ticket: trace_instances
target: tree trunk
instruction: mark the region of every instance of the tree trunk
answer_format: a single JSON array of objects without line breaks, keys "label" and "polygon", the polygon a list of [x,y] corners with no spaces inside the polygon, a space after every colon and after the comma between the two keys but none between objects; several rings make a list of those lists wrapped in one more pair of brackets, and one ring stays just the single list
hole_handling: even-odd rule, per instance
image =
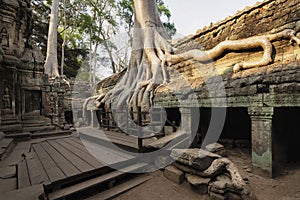
[{"label": "tree trunk", "polygon": [[142,107],[142,111],[149,111],[151,99],[150,100],[151,94],[155,89],[159,85],[167,82],[167,75],[165,63],[165,54],[169,54],[171,51],[171,47],[168,42],[168,36],[161,22],[156,6],[156,0],[134,0],[135,21],[131,57],[127,71],[123,78],[116,85],[114,89],[107,93],[103,99],[100,99],[102,103],[105,103],[107,109],[114,108],[114,109],[123,111],[126,109],[137,111],[138,107]]},{"label": "tree trunk", "polygon": [[61,63],[61,75],[64,75],[64,65],[65,61],[64,63],[65,57],[65,49],[67,41],[67,36],[66,38],[67,32],[67,28],[66,30],[67,25],[66,12],[66,0],[64,0],[64,7],[63,12],[64,24],[65,28],[64,32],[65,32],[64,34],[62,48]]},{"label": "tree trunk", "polygon": [[47,49],[46,59],[44,69],[45,67],[45,74],[47,74],[51,77],[54,77],[59,76],[58,66],[57,53],[57,34],[58,16],[59,4],[58,0],[53,0],[51,10],[51,14],[50,19],[48,36]]}]

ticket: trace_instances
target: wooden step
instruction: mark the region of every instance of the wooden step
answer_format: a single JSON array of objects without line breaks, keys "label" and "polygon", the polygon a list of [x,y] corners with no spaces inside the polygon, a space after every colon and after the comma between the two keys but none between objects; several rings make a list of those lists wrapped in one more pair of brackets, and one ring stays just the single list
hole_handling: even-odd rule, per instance
[{"label": "wooden step", "polygon": [[152,143],[149,144],[145,147],[149,148],[153,148],[158,149],[162,148],[168,144],[173,141],[180,141],[185,138],[188,137],[188,136],[185,131],[178,130],[178,131],[174,133],[161,138],[157,140]]},{"label": "wooden step", "polygon": [[80,138],[81,138],[85,139],[89,141],[93,141],[97,143],[105,146],[107,142],[111,143],[111,142],[115,144],[127,147],[138,150],[138,144],[137,137],[135,137],[127,135],[121,133],[117,133],[113,132],[114,133],[107,132],[107,134],[105,136],[98,130],[91,128],[80,128],[78,130]]},{"label": "wooden step", "polygon": [[23,124],[25,123],[22,124],[24,128],[29,127],[35,127],[48,126],[52,124],[50,123],[45,123],[47,122],[43,123],[45,122],[41,122],[39,123],[33,123]]},{"label": "wooden step", "polygon": [[78,184],[67,187],[49,194],[47,199],[51,200],[63,198],[92,187],[100,184],[117,178],[127,173],[133,172],[136,170],[147,167],[147,163],[138,163],[124,168],[119,171],[114,171],[92,179],[82,182],[78,183]]},{"label": "wooden step", "polygon": [[18,120],[18,119],[15,115],[11,114],[7,114],[9,115],[3,115],[2,117],[2,121],[16,120]]},{"label": "wooden step", "polygon": [[35,120],[26,120],[22,121],[23,126],[29,126],[38,125],[51,124],[51,120],[49,119],[37,119]]},{"label": "wooden step", "polygon": [[5,138],[1,140],[0,141],[0,148],[4,148],[5,149],[9,147],[13,141],[13,139],[9,139]]},{"label": "wooden step", "polygon": [[24,127],[23,130],[25,132],[38,132],[49,131],[53,131],[57,128],[53,125],[49,125],[45,126],[31,127]]},{"label": "wooden step", "polygon": [[8,138],[4,138],[0,140],[0,160],[2,160],[12,151],[13,147],[13,139]]},{"label": "wooden step", "polygon": [[30,139],[31,137],[31,133],[27,132],[22,132],[20,133],[13,133],[7,134],[6,133],[5,138],[10,138],[15,140],[16,141],[26,141]]},{"label": "wooden step", "polygon": [[4,119],[1,120],[1,125],[7,125],[18,124],[21,122],[17,119],[16,119],[2,120]]},{"label": "wooden step", "polygon": [[17,169],[18,177],[18,189],[26,188],[27,187],[31,186],[30,181],[28,170],[27,163],[26,165],[26,160],[22,160],[22,161],[18,163],[18,171]]},{"label": "wooden step", "polygon": [[140,176],[125,182],[110,189],[100,193],[91,197],[86,199],[87,200],[104,200],[111,199],[127,191],[136,187],[149,180],[153,177],[148,175],[147,175],[144,175]]},{"label": "wooden step", "polygon": [[10,133],[12,132],[16,133],[17,132],[21,132],[22,130],[22,125],[20,124],[11,124],[7,125],[1,125],[0,127],[0,131],[2,131],[6,133]]},{"label": "wooden step", "polygon": [[32,133],[31,136],[32,139],[39,138],[48,137],[61,136],[70,135],[72,132],[69,130],[58,130],[54,131],[49,131],[37,133]]}]

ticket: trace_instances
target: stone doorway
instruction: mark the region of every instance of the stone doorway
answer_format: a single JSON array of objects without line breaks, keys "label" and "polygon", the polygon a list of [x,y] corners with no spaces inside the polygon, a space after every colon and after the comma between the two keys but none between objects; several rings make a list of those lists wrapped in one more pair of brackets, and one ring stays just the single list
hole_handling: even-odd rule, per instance
[{"label": "stone doorway", "polygon": [[23,112],[25,115],[26,116],[39,116],[41,115],[42,107],[42,92],[39,90],[25,90],[24,93],[24,105]]},{"label": "stone doorway", "polygon": [[300,107],[295,107],[291,108],[285,107],[275,108],[274,112],[273,123],[273,142],[272,140],[273,147],[274,161],[275,169],[280,172],[280,168],[284,165],[289,163],[300,162],[300,158],[299,156],[300,152],[299,143],[300,145],[299,123]]}]

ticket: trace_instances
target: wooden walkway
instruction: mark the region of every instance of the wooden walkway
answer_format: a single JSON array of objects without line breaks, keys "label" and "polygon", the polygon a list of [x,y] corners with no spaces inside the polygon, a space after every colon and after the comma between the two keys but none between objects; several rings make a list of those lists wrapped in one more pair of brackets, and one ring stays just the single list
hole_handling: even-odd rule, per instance
[{"label": "wooden walkway", "polygon": [[[44,184],[46,190],[56,190],[68,185],[85,180],[92,177],[99,176],[112,171],[110,167],[96,159],[86,148],[78,137],[71,136],[69,137],[54,139],[48,139],[42,142],[33,144],[32,145],[30,152],[24,154],[24,160],[18,164],[18,187],[19,189],[39,184]],[[136,158],[129,155],[112,151],[110,149],[103,147],[99,155],[110,157],[110,164],[117,164],[131,162]]]},{"label": "wooden walkway", "polygon": [[[95,128],[87,127],[85,128],[79,128],[78,130],[79,134],[82,139],[93,140],[98,140],[99,143],[104,142],[110,142],[124,147],[128,147],[134,150],[138,150],[139,148],[138,142],[138,138],[137,136],[127,135],[123,133],[111,131],[103,130],[100,131],[99,128]],[[148,137],[150,138],[143,139],[143,147],[147,146],[157,140],[153,139],[155,138]]]}]

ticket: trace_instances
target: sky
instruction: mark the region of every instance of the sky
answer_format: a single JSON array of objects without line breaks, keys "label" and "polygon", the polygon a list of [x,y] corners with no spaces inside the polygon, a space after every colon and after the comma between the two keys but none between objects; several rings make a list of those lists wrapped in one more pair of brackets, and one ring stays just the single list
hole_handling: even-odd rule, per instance
[{"label": "sky", "polygon": [[208,26],[211,22],[213,23],[226,18],[228,16],[233,15],[239,10],[243,10],[247,6],[253,6],[257,2],[262,0],[163,0],[166,4],[171,12],[172,16],[171,17],[171,21],[174,22],[177,29],[177,33],[180,35],[185,36],[190,34],[194,34],[197,30],[203,28],[201,27]]}]

